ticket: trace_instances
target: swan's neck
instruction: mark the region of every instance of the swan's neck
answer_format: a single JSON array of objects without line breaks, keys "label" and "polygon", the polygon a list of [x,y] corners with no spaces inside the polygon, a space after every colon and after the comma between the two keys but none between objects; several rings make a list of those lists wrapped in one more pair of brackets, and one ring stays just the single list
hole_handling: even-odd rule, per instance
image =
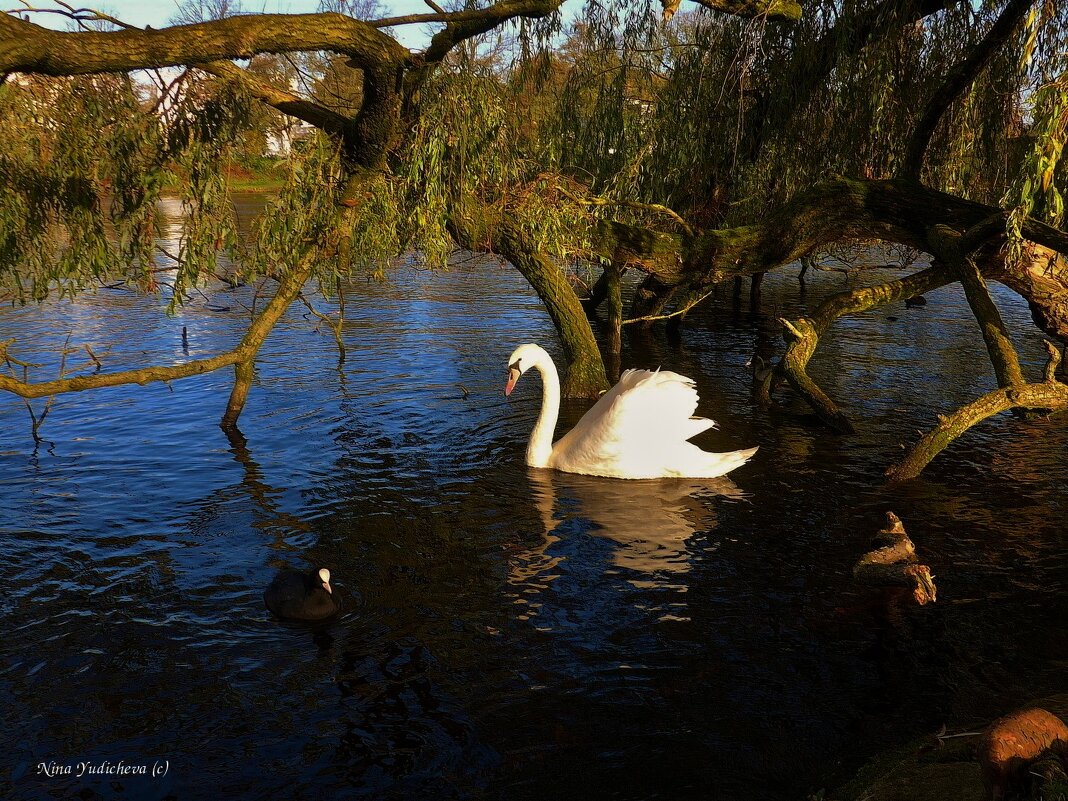
[{"label": "swan's neck", "polygon": [[537,421],[531,434],[526,457],[527,464],[532,467],[547,467],[552,451],[553,437],[558,418],[560,401],[560,384],[557,370],[551,359],[546,356],[533,365],[541,375],[543,387],[542,407]]}]

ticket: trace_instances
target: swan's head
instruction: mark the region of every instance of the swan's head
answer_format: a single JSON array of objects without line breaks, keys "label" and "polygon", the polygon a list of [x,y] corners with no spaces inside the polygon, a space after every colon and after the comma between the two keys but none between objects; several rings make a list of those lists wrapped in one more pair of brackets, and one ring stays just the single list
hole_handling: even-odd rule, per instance
[{"label": "swan's head", "polygon": [[322,583],[323,588],[329,593],[333,593],[329,583],[330,579],[330,572],[328,569],[324,568],[318,571],[318,576]]},{"label": "swan's head", "polygon": [[516,383],[524,372],[547,356],[546,351],[536,344],[526,344],[518,347],[509,357],[508,380],[505,389],[505,394],[510,395]]}]

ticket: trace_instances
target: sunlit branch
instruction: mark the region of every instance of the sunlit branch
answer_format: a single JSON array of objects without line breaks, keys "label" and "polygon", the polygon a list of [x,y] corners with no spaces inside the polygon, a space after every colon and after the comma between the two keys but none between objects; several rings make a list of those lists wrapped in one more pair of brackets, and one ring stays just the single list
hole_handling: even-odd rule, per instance
[{"label": "sunlit branch", "polygon": [[622,321],[622,325],[631,324],[641,322],[652,322],[666,320],[686,315],[691,310],[713,294],[714,289],[689,302],[683,307],[671,313],[660,315],[648,315],[640,317],[626,319]]},{"label": "sunlit branch", "polygon": [[50,75],[75,75],[177,66],[194,66],[224,59],[249,58],[257,54],[317,50],[345,53],[360,67],[376,67],[389,63],[404,64],[409,58],[408,50],[370,24],[336,13],[305,14],[246,15],[162,29],[66,32],[49,30],[9,14],[0,15],[0,72],[17,71]]},{"label": "sunlit branch", "polygon": [[886,477],[893,482],[916,478],[931,461],[957,438],[975,425],[996,414],[1015,409],[1058,411],[1068,408],[1068,386],[1055,378],[1056,370],[1061,358],[1060,350],[1055,344],[1045,341],[1049,359],[1044,372],[1044,381],[1000,388],[984,395],[947,416],[939,415],[939,424],[922,437],[901,460],[886,470]]}]

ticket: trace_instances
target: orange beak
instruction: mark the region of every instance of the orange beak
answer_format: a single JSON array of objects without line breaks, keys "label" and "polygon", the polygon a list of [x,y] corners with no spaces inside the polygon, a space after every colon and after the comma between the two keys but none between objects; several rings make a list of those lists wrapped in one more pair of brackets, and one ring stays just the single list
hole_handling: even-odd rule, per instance
[{"label": "orange beak", "polygon": [[509,376],[504,391],[506,396],[510,395],[521,375],[520,370],[513,368],[509,368]]}]

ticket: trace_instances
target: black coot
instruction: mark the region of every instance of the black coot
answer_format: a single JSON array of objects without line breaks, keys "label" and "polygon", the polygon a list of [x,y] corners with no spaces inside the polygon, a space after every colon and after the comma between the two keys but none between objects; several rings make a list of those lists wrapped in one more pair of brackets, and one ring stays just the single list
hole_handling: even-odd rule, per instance
[{"label": "black coot", "polygon": [[339,612],[340,604],[330,585],[330,571],[324,568],[305,572],[290,570],[279,573],[264,592],[264,599],[267,609],[280,619],[306,621],[324,620]]}]

